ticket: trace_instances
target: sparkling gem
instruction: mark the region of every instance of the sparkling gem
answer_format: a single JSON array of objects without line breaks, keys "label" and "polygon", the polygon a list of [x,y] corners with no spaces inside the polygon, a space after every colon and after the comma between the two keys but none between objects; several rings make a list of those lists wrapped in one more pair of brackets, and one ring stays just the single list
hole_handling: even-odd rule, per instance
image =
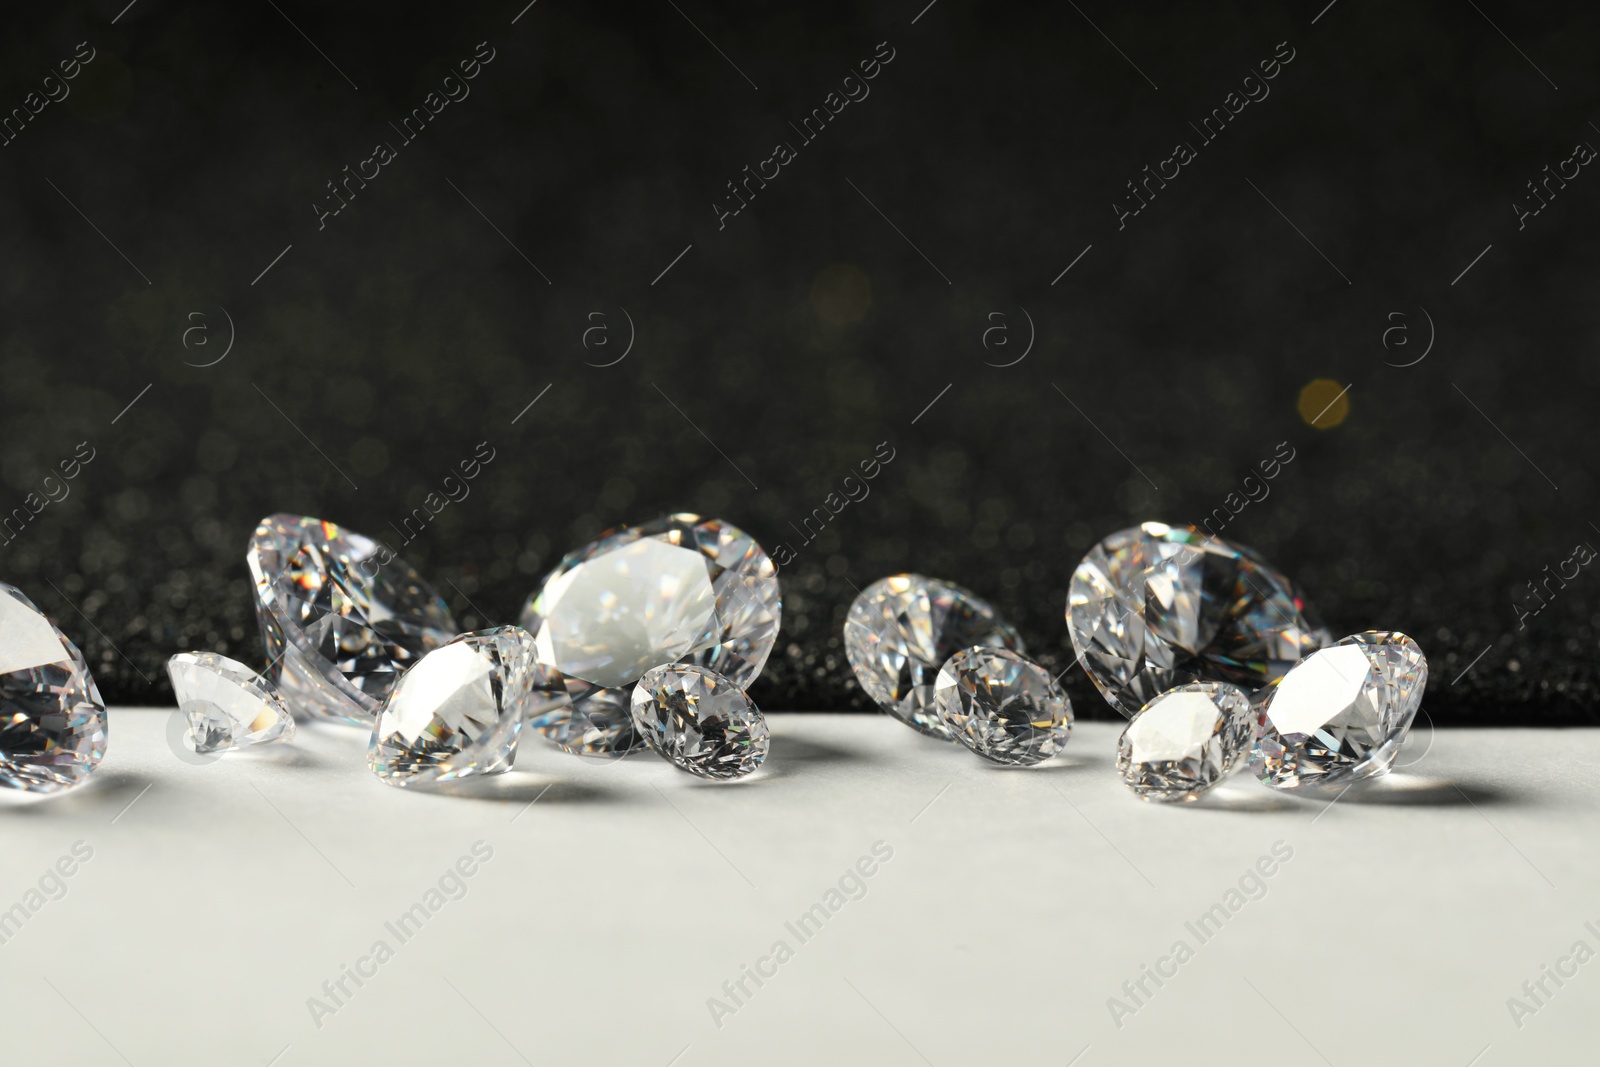
[{"label": "sparkling gem", "polygon": [[767,757],[771,736],[764,716],[735,682],[706,667],[690,664],[665,664],[646,671],[635,686],[630,703],[633,726],[649,746],[682,770],[703,778],[722,780],[744,777],[754,771]]},{"label": "sparkling gem", "polygon": [[1112,706],[1128,717],[1161,692],[1197,680],[1225,681],[1251,692],[1280,677],[1303,658],[1331,641],[1297,586],[1250,550],[1206,535],[1191,527],[1150,522],[1110,535],[1088,552],[1070,581],[1066,618],[1073,646],[1092,680]]},{"label": "sparkling gem", "polygon": [[1193,801],[1243,766],[1250,755],[1256,718],[1247,693],[1228,683],[1205,681],[1187,683],[1156,696],[1133,717],[1119,739],[1117,767],[1126,785],[1144,799],[1160,801]]},{"label": "sparkling gem", "polygon": [[1347,637],[1333,646],[1310,655],[1257,699],[1259,734],[1251,759],[1252,770],[1264,783],[1279,789],[1316,788],[1346,784],[1388,771],[1421,704],[1427,678],[1426,658],[1415,642],[1403,633],[1371,631]]},{"label": "sparkling gem", "polygon": [[1033,765],[1059,753],[1069,740],[1073,715],[1068,697],[1043,669],[1021,655],[1005,649],[974,647],[956,653],[939,669],[934,686],[937,713],[956,739],[982,757],[1006,765]]},{"label": "sparkling gem", "polygon": [[1022,640],[988,603],[956,584],[904,573],[871,583],[851,604],[844,626],[845,652],[860,685],[881,708],[924,734],[946,740],[955,739],[936,708],[934,688],[939,670],[955,652],[979,645],[1024,652]]},{"label": "sparkling gem", "polygon": [[370,726],[374,713],[401,673],[425,653],[446,643],[458,630],[444,602],[422,578],[382,544],[331,523],[304,516],[277,514],[262,520],[251,538],[246,558],[257,590],[257,611],[269,666],[266,674],[296,714]]},{"label": "sparkling gem", "polygon": [[727,522],[680,513],[639,526],[622,526],[568,555],[544,580],[525,606],[520,621],[535,637],[539,661],[559,672],[572,699],[570,703],[530,719],[528,725],[569,753],[609,756],[624,754],[639,742],[630,713],[630,687],[649,669],[666,663],[692,663],[707,667],[743,688],[759,676],[776,639],[782,615],[777,569],[754,539]]},{"label": "sparkling gem", "polygon": [[100,764],[106,749],[107,717],[103,701],[80,650],[21,592],[8,584],[0,583],[0,786],[42,793],[55,792],[79,784]]},{"label": "sparkling gem", "polygon": [[212,652],[177,653],[168,660],[167,669],[179,706],[187,721],[195,752],[212,753],[242,746],[291,740],[297,727],[286,703],[271,684],[243,663]]},{"label": "sparkling gem", "polygon": [[532,636],[520,627],[510,626],[464,634],[426,654],[395,683],[376,715],[368,764],[383,781],[400,787],[503,772],[511,767],[525,718],[568,700],[559,680],[536,661]]}]

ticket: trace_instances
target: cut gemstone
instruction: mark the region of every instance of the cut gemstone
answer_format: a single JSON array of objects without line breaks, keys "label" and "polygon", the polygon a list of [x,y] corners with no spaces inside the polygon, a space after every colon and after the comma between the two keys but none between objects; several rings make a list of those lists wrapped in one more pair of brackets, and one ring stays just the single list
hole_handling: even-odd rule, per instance
[{"label": "cut gemstone", "polygon": [[367,726],[400,673],[429,651],[450,640],[458,629],[445,603],[424,580],[386,546],[321,519],[279,513],[262,520],[248,544],[247,561],[257,590],[257,612],[269,666],[266,674],[296,714]]},{"label": "cut gemstone", "polygon": [[1416,643],[1403,633],[1371,631],[1351,636],[1306,658],[1257,699],[1259,734],[1251,759],[1252,770],[1265,784],[1284,790],[1342,785],[1388,771],[1421,704],[1427,678],[1426,658]]},{"label": "cut gemstone", "polygon": [[243,663],[209,651],[176,654],[169,659],[167,669],[179,706],[189,725],[190,736],[196,753],[214,753],[237,747],[291,740],[297,727],[286,703],[271,684]]},{"label": "cut gemstone", "polygon": [[107,719],[104,703],[81,652],[26,596],[13,586],[0,582],[0,786],[41,793],[57,792],[80,783],[100,764],[106,749]]},{"label": "cut gemstone", "polygon": [[770,733],[764,716],[736,683],[708,668],[691,664],[668,664],[651,668],[639,679],[631,697],[631,716],[635,728],[649,746],[682,770],[706,779],[725,780],[743,777],[756,770],[769,753]]},{"label": "cut gemstone", "polygon": [[568,555],[544,580],[522,610],[521,622],[534,636],[540,662],[560,673],[572,701],[529,720],[530,727],[570,753],[608,756],[624,754],[639,742],[630,713],[630,687],[649,669],[668,663],[691,663],[709,668],[743,688],[759,676],[776,639],[782,617],[777,569],[754,539],[727,522],[678,513],[640,526],[622,526]]},{"label": "cut gemstone", "polygon": [[368,765],[384,782],[401,787],[504,772],[511,766],[525,718],[568,700],[559,680],[536,661],[532,637],[520,627],[510,626],[464,634],[423,656],[393,687],[376,715]]},{"label": "cut gemstone", "polygon": [[1194,680],[1224,681],[1252,692],[1280,677],[1304,657],[1332,641],[1296,585],[1249,549],[1207,536],[1191,526],[1174,527],[1150,522],[1109,536],[1091,550],[1076,569],[1070,583],[1066,619],[1074,649],[1097,687],[1113,707],[1128,717],[1160,693]]},{"label": "cut gemstone", "polygon": [[1041,667],[1017,653],[1004,649],[974,647],[954,654],[938,672],[935,684],[936,711],[955,739],[986,759],[1009,765],[1033,765],[1058,754],[1069,740],[1073,716],[1069,698]]},{"label": "cut gemstone", "polygon": [[953,741],[951,730],[939,716],[934,693],[935,678],[947,659],[959,650],[980,646],[1024,651],[1021,639],[988,603],[956,584],[904,573],[874,582],[853,601],[844,624],[844,648],[859,684],[882,709],[926,735]]},{"label": "cut gemstone", "polygon": [[1243,766],[1250,755],[1256,719],[1246,692],[1225,682],[1190,682],[1159,695],[1142,708],[1127,725],[1119,740],[1117,767],[1126,785],[1144,799],[1159,801],[1193,801]]}]

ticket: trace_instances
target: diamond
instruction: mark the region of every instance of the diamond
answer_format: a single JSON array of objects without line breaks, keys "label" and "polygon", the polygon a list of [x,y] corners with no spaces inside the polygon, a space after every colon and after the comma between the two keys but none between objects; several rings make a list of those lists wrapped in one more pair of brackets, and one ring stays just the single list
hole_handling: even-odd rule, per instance
[{"label": "diamond", "polygon": [[934,686],[939,670],[955,652],[980,645],[1024,652],[1022,640],[988,603],[956,584],[904,573],[871,583],[851,604],[844,626],[845,652],[860,685],[882,709],[925,734],[945,740],[955,739],[935,706]]},{"label": "diamond", "polygon": [[650,668],[669,663],[694,663],[711,669],[743,688],[759,676],[776,639],[781,620],[781,599],[776,569],[758,543],[730,523],[678,513],[643,525],[620,527],[568,555],[544,580],[525,605],[520,621],[534,636],[540,662],[560,673],[572,701],[530,720],[531,727],[569,753],[607,756],[624,754],[639,742],[630,713],[629,688]]},{"label": "diamond", "polygon": [[78,784],[100,764],[106,749],[107,719],[104,703],[80,651],[21,591],[0,582],[0,786],[42,793],[56,792]]},{"label": "diamond", "polygon": [[446,604],[423,579],[388,548],[364,536],[316,518],[279,513],[261,520],[250,541],[246,558],[257,590],[257,613],[269,666],[266,675],[297,714],[367,726],[398,675],[425,653],[448,642],[458,631]]},{"label": "diamond", "polygon": [[1066,618],[1073,646],[1092,680],[1112,706],[1128,717],[1161,692],[1197,680],[1225,681],[1251,692],[1280,677],[1300,660],[1331,641],[1297,586],[1249,549],[1202,534],[1196,528],[1149,522],[1106,537],[1085,556],[1070,581]]},{"label": "diamond", "polygon": [[524,719],[568,698],[559,681],[535,660],[532,636],[520,627],[508,626],[464,634],[423,656],[393,686],[376,715],[369,753],[369,768],[388,784],[400,786],[438,782],[503,772],[512,765]]},{"label": "diamond", "polygon": [[1124,730],[1118,744],[1117,768],[1127,786],[1144,799],[1158,801],[1193,801],[1246,764],[1254,735],[1255,717],[1248,695],[1236,686],[1219,682],[1191,682],[1158,695],[1136,714]]},{"label": "diamond", "polygon": [[1252,770],[1263,782],[1277,789],[1318,788],[1352,782],[1388,771],[1421,704],[1427,678],[1426,658],[1416,643],[1403,633],[1371,631],[1354,635],[1309,656],[1257,699],[1260,734],[1251,757]]},{"label": "diamond", "polygon": [[237,747],[292,740],[297,727],[286,703],[271,684],[243,663],[212,652],[179,653],[170,658],[166,667],[181,711],[186,718],[195,752],[214,753]]},{"label": "diamond", "polygon": [[650,747],[681,769],[705,779],[722,780],[741,778],[753,772],[767,757],[771,736],[765,718],[736,683],[706,667],[690,664],[666,664],[649,669],[639,680],[631,697],[631,714],[634,727]]},{"label": "diamond", "polygon": [[1073,714],[1068,697],[1043,669],[1024,657],[1005,649],[974,647],[954,654],[938,672],[934,687],[936,712],[955,738],[978,755],[998,763],[1023,766],[1039,763],[1059,753],[1070,737]]}]

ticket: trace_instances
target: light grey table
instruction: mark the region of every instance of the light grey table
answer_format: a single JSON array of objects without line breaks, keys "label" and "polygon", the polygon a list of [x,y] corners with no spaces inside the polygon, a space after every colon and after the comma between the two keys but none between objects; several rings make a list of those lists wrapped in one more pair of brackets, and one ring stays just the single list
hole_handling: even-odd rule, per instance
[{"label": "light grey table", "polygon": [[1033,770],[998,769],[878,716],[774,715],[770,765],[745,784],[703,784],[650,757],[602,764],[528,744],[519,770],[463,798],[386,788],[364,768],[365,736],[343,728],[303,728],[296,743],[193,766],[168,747],[170,711],[117,709],[98,781],[73,796],[2,806],[0,999],[6,1010],[3,1063],[250,1066],[353,1063],[884,1064],[1398,1064],[1483,1065],[1593,1061],[1600,1038],[1600,965],[1574,945],[1600,952],[1600,732],[1422,730],[1401,756],[1412,766],[1331,806],[1277,797],[1242,777],[1207,804],[1165,808],[1136,801],[1114,776],[1115,724],[1079,724],[1067,755]]}]

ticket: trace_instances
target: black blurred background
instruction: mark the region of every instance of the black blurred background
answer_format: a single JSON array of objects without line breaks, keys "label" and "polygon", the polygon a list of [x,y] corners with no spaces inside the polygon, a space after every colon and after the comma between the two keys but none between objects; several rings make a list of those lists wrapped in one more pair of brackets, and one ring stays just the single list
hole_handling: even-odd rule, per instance
[{"label": "black blurred background", "polygon": [[[904,569],[955,579],[995,601],[1055,670],[1072,661],[1062,613],[1070,571],[1098,537],[1145,519],[1199,522],[1286,444],[1296,458],[1222,530],[1294,575],[1334,630],[1405,629],[1429,653],[1434,721],[1509,724],[1595,721],[1600,575],[1592,565],[1536,602],[1527,589],[1599,536],[1593,470],[1596,174],[1582,166],[1537,215],[1527,184],[1600,139],[1593,58],[1600,12],[1581,3],[1038,5],[537,1],[321,6],[293,0],[208,5],[111,0],[7,13],[0,109],[9,115],[86,41],[95,57],[1,147],[0,506],[14,508],[85,441],[95,456],[23,530],[0,537],[0,577],[32,595],[84,649],[110,702],[164,703],[168,654],[203,647],[261,663],[242,551],[257,518],[276,510],[313,514],[383,539],[486,440],[496,457],[402,554],[439,586],[466,627],[509,622],[546,569],[607,526],[680,510],[728,518],[792,561],[783,567],[784,630],[753,696],[768,711],[866,708],[842,655],[839,627],[858,586]],[[886,441],[894,460],[808,544],[793,529]],[[893,56],[810,144],[793,129],[868,58]],[[395,128],[467,58],[494,55],[411,142]],[[1198,156],[1120,228],[1115,205],[1184,140]],[[782,141],[797,155],[720,229],[716,205]],[[1204,145],[1196,126],[1273,56],[1294,56]],[[329,188],[382,143],[396,154],[335,216]],[[1110,714],[1076,669],[1065,678],[1082,714]]]}]

